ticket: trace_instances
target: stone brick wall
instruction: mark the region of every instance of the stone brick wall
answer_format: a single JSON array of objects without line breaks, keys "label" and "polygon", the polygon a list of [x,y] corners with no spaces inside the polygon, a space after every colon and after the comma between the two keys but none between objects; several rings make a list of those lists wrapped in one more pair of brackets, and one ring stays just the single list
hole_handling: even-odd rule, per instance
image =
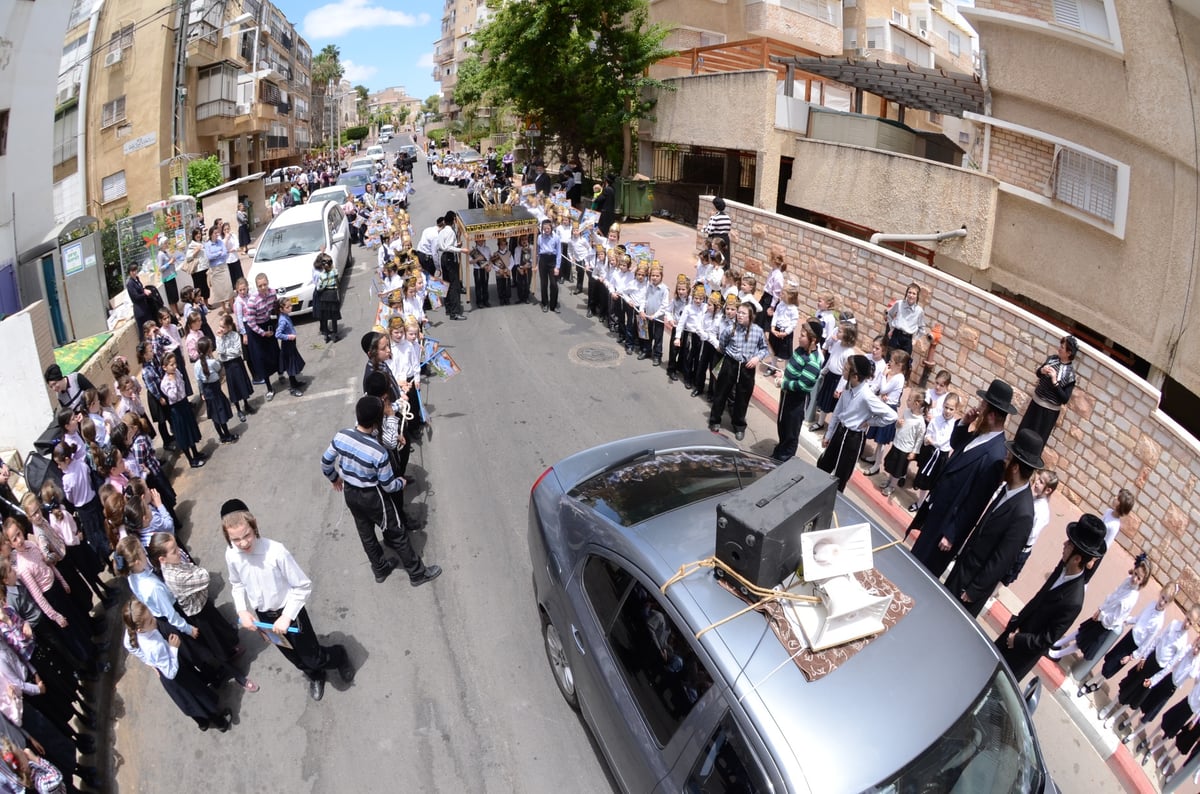
[{"label": "stone brick wall", "polygon": [[843,46],[843,39],[840,26],[832,25],[821,19],[783,7],[777,3],[755,2],[745,4],[745,28],[753,36],[765,36],[792,42],[803,43],[805,47],[824,55],[841,55]]},{"label": "stone brick wall", "polygon": [[1052,175],[1055,148],[1052,143],[993,126],[988,159],[988,172],[1000,181],[1036,192],[1042,192]]},{"label": "stone brick wall", "polygon": [[1051,0],[976,0],[975,5],[978,8],[1013,14],[1032,18],[1047,22],[1052,22],[1054,18]]},{"label": "stone brick wall", "polygon": [[[1017,407],[1023,412],[1034,383],[1034,369],[1054,350],[1063,330],[951,276],[856,239],[729,200],[727,210],[733,222],[733,258],[742,267],[762,275],[771,244],[782,244],[788,253],[789,274],[799,279],[804,311],[815,312],[815,293],[827,289],[839,296],[839,308],[855,311],[862,340],[881,334],[886,304],[902,295],[907,284],[914,281],[923,287],[922,301],[930,322],[944,325],[942,343],[936,353],[935,369],[946,368],[953,374],[953,388],[976,403],[975,389],[984,389],[992,378],[1003,378],[1015,387]],[[1156,566],[1158,580],[1180,579],[1186,604],[1200,603],[1200,547],[1192,536],[1191,517],[1200,505],[1200,442],[1158,410],[1158,391],[1090,346],[1082,343],[1078,363],[1079,382],[1045,452],[1047,467],[1055,469],[1063,480],[1059,490],[1082,511],[1101,514],[1110,506],[1119,487],[1129,487],[1137,493],[1137,506],[1124,522],[1117,542],[1132,554],[1147,550]],[[700,197],[698,233],[711,211],[711,196]],[[921,373],[926,346],[917,344],[913,373]],[[1011,418],[1007,430],[1014,433],[1020,418]]]}]

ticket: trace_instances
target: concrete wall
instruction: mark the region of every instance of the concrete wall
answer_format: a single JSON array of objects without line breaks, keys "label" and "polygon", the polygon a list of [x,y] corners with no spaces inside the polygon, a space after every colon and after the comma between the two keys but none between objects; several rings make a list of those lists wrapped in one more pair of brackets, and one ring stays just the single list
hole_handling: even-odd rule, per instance
[{"label": "concrete wall", "polygon": [[[1157,409],[1159,393],[1144,381],[1085,344],[1079,356],[1079,383],[1045,453],[1047,466],[1058,471],[1064,483],[1059,489],[1083,511],[1101,513],[1110,505],[1118,487],[1132,487],[1137,493],[1137,507],[1123,524],[1118,543],[1133,554],[1146,549],[1157,567],[1159,581],[1180,577],[1189,603],[1200,603],[1200,545],[1195,542],[1192,516],[1200,512],[1200,443]],[[771,244],[782,244],[789,253],[790,273],[799,278],[802,295],[813,296],[817,290],[829,289],[839,296],[840,306],[856,312],[861,336],[872,337],[882,331],[881,318],[887,303],[900,296],[908,283],[915,281],[924,287],[924,303],[930,320],[945,325],[936,365],[951,370],[954,390],[976,399],[973,393],[998,376],[1013,384],[1022,413],[1033,385],[1033,370],[1054,348],[1062,330],[952,276],[865,242],[738,203],[728,202],[738,256],[760,272]],[[699,217],[707,218],[710,198],[701,196]],[[923,350],[919,345],[915,371],[920,373]],[[1015,432],[1017,417],[1009,421],[1008,432]]]},{"label": "concrete wall", "polygon": [[[1097,48],[1096,43],[1044,21],[1052,18],[1050,4],[1042,0],[978,0],[976,12],[965,10],[977,27],[987,62],[993,116],[1094,150],[1129,166],[1128,215],[1123,239],[1029,198],[1005,194],[998,204],[990,281],[978,281],[982,287],[998,286],[1058,310],[1145,359],[1195,393],[1200,393],[1200,319],[1191,296],[1200,291],[1200,245],[1197,241],[1198,204],[1197,135],[1200,113],[1192,86],[1200,85],[1200,61],[1183,54],[1200,52],[1200,20],[1164,0],[1115,0],[1121,50]],[[1014,162],[1001,148],[994,158],[996,175],[1015,184],[1038,182],[1041,174],[999,172]],[[988,16],[989,11],[1017,15],[1017,21]],[[992,145],[1013,143],[1002,135]]]},{"label": "concrete wall", "polygon": [[889,233],[914,233],[944,231],[967,226],[969,236],[936,244],[938,257],[968,269],[987,269],[992,253],[992,224],[998,197],[997,180],[987,175],[918,158],[847,145],[799,138],[794,143],[795,161],[786,196],[786,203]]}]

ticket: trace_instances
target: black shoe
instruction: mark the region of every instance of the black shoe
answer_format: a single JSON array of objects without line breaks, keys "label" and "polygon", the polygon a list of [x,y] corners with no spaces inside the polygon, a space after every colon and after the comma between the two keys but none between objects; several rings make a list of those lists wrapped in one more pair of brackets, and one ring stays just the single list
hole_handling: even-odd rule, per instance
[{"label": "black shoe", "polygon": [[739,430],[735,432],[735,439],[739,441],[743,440],[745,436],[745,432],[743,430]]},{"label": "black shoe", "polygon": [[641,361],[649,358],[649,354],[643,351],[638,353],[637,360]]},{"label": "black shoe", "polygon": [[691,397],[696,397],[700,396],[702,392],[701,391],[700,389],[693,389],[690,393]]},{"label": "black shoe", "polygon": [[220,720],[217,724],[218,730],[223,733],[228,732],[232,724],[232,713],[230,709],[225,709],[220,716]]},{"label": "black shoe", "polygon": [[710,432],[719,433],[721,429],[719,424],[710,424],[709,427]]},{"label": "black shoe", "polygon": [[651,364],[655,367],[661,367],[661,359],[655,358]]},{"label": "black shoe", "polygon": [[96,749],[95,740],[90,737],[84,736],[80,736],[75,739],[76,748],[81,755],[89,755],[95,753]]},{"label": "black shoe", "polygon": [[310,680],[309,685],[309,690],[310,696],[313,701],[320,701],[323,697],[325,689],[325,680]]},{"label": "black shoe", "polygon": [[668,372],[668,377],[671,382],[677,382],[679,379],[676,373],[672,372]]},{"label": "black shoe", "polygon": [[275,396],[274,390],[268,390],[266,394],[266,401],[269,402],[273,400]]},{"label": "black shoe", "polygon": [[303,396],[303,391],[298,388],[293,388],[289,390],[289,394],[294,397],[299,397]]},{"label": "black shoe", "polygon": [[555,307],[551,310],[555,313],[561,313],[559,308],[557,307]]},{"label": "black shoe", "polygon": [[457,321],[465,320],[467,318],[463,315],[454,315],[449,319]]},{"label": "black shoe", "polygon": [[244,424],[247,420],[246,415],[243,411],[238,411],[237,414],[238,420]]},{"label": "black shoe", "polygon": [[545,313],[549,311],[549,307],[545,305],[542,305],[541,308],[543,313]]},{"label": "black shoe", "polygon": [[204,466],[206,462],[205,459],[197,458],[190,461],[189,464],[190,468],[196,469]]},{"label": "black shoe", "polygon": [[442,571],[441,567],[437,565],[426,565],[422,574],[416,577],[410,577],[410,586],[417,587],[432,581],[441,575]]},{"label": "black shoe", "polygon": [[906,477],[900,477],[897,483],[897,487],[903,488],[905,486],[906,482]]},{"label": "black shoe", "polygon": [[593,318],[594,316],[593,312],[589,310],[586,314],[587,319],[588,318]]},{"label": "black shoe", "polygon": [[339,675],[346,684],[352,684],[356,674],[356,670],[347,657],[346,663],[338,668]]},{"label": "black shoe", "polygon": [[383,583],[397,566],[397,560],[388,558],[383,561],[382,566],[374,570],[375,580],[378,583]]}]

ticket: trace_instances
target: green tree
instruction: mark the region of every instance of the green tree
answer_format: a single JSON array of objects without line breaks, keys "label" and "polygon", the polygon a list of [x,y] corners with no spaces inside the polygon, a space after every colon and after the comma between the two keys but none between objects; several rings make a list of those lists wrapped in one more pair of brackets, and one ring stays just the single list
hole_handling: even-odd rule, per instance
[{"label": "green tree", "polygon": [[517,114],[540,121],[544,135],[556,135],[565,153],[585,152],[621,162],[621,173],[628,176],[632,167],[633,128],[639,119],[648,118],[654,106],[643,99],[643,88],[663,85],[645,76],[648,67],[673,53],[661,46],[668,32],[664,26],[649,23],[647,0],[541,0],[536,3],[507,1],[475,38],[478,67],[462,65],[456,87],[456,102],[460,96],[468,104],[511,105]]},{"label": "green tree", "polygon": [[433,94],[426,98],[422,104],[421,113],[431,113],[435,119],[440,119],[440,101],[441,97],[437,94]]},{"label": "green tree", "polygon": [[220,162],[216,155],[205,158],[192,160],[187,164],[188,188],[188,193],[194,197],[223,183],[224,179]]},{"label": "green tree", "polygon": [[345,139],[349,141],[360,141],[366,138],[369,132],[369,128],[365,125],[355,126],[347,128],[344,132]]},{"label": "green tree", "polygon": [[400,125],[406,124],[411,112],[410,107],[402,104],[394,114],[393,123]]},{"label": "green tree", "polygon": [[335,44],[328,44],[316,55],[312,58],[310,74],[314,90],[320,85],[322,93],[330,81],[334,82],[336,91],[336,86],[344,76],[344,68],[340,61],[340,50]]},{"label": "green tree", "polygon": [[360,84],[354,86],[354,90],[358,96],[356,101],[358,116],[359,119],[364,119],[368,116],[369,91],[366,86]]}]

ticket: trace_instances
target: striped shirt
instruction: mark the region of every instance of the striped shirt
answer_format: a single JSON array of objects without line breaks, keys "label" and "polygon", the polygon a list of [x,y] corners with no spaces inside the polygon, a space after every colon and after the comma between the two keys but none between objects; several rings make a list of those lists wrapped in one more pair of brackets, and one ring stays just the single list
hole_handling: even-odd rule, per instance
[{"label": "striped shirt", "polygon": [[731,229],[731,219],[724,211],[718,211],[713,214],[706,223],[702,233],[706,236],[717,236],[728,237]]},{"label": "striped shirt", "polygon": [[268,292],[266,296],[256,293],[247,299],[244,317],[246,326],[252,331],[260,336],[269,337],[273,336],[273,332],[268,329],[270,318],[277,305],[277,295],[273,292]]},{"label": "striped shirt", "polygon": [[395,492],[403,488],[403,481],[395,475],[391,465],[389,453],[379,441],[355,429],[343,429],[335,435],[321,460],[322,474],[334,484],[338,481],[338,466],[341,471],[341,477],[348,485],[359,488],[373,488],[378,487],[387,492]]},{"label": "striped shirt", "polygon": [[785,369],[781,385],[781,389],[785,391],[806,393],[811,392],[819,376],[821,365],[820,354],[816,351],[807,352],[802,349],[797,349],[789,361]]}]

